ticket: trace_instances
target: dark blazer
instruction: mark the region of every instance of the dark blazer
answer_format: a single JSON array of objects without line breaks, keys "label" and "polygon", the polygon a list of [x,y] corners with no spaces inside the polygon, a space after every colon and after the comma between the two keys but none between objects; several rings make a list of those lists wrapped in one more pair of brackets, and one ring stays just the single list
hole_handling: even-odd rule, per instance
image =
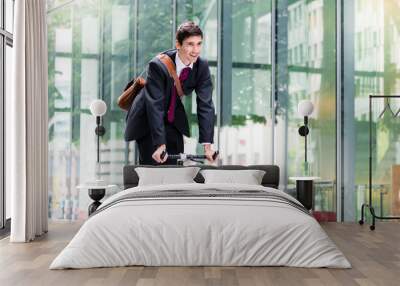
[{"label": "dark blazer", "polygon": [[[174,81],[169,75],[168,71],[164,64],[156,57],[149,62],[147,73],[147,81],[145,86],[136,97],[128,112],[126,119],[125,141],[137,140],[145,136],[150,132],[154,146],[158,146],[166,143],[165,124]],[[213,143],[214,123],[215,114],[212,99],[212,82],[208,63],[206,60],[199,57],[189,74],[188,78],[184,82],[182,87],[185,95],[190,94],[193,90],[196,92],[197,112],[199,127],[199,142],[202,143],[206,142]],[[182,103],[180,99],[176,100],[175,118],[173,123],[180,133],[190,137],[188,120]],[[174,64],[177,50],[174,49],[163,52],[172,58]]]}]

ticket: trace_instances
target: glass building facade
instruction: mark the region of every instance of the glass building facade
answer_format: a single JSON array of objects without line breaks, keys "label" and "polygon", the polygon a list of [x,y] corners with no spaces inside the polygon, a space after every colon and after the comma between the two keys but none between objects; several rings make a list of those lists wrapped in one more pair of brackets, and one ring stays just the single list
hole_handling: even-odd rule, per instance
[{"label": "glass building facade", "polygon": [[[199,24],[204,33],[203,57],[208,58],[214,85],[213,98],[216,109],[214,146],[220,151],[220,164],[278,164],[281,171],[280,188],[291,194],[295,194],[295,182],[289,180],[290,176],[309,175],[320,177],[315,185],[314,208],[322,220],[356,221],[361,203],[367,200],[368,180],[369,137],[368,94],[396,94],[400,88],[399,74],[400,58],[398,54],[400,23],[395,16],[400,7],[395,0],[357,0],[353,1],[317,0],[255,0],[251,1],[193,0],[108,0],[74,1],[48,0],[49,94],[49,150],[50,218],[74,220],[86,217],[89,200],[86,192],[79,191],[74,187],[95,177],[96,152],[95,121],[89,111],[89,104],[93,99],[102,98],[109,106],[103,121],[107,130],[101,141],[101,175],[107,182],[122,186],[122,166],[135,163],[137,158],[134,143],[124,143],[125,113],[117,107],[116,101],[126,83],[145,69],[149,60],[161,51],[174,47],[176,26],[185,20],[192,20]],[[386,115],[374,119],[373,190],[374,201],[379,212],[395,215],[400,201],[395,181],[400,152],[398,120]],[[184,99],[192,136],[185,139],[185,153],[199,153],[203,150],[197,141],[198,135],[195,94]],[[304,160],[304,137],[299,136],[298,129],[304,119],[297,113],[297,104],[304,99],[312,100],[315,108],[309,119],[308,154],[309,167],[306,174]],[[395,114],[400,107],[400,101],[391,100],[390,104]],[[374,106],[378,116],[385,105],[378,101]]]},{"label": "glass building facade", "polygon": [[368,159],[371,155],[372,167],[372,197],[377,215],[400,215],[400,185],[398,179],[399,175],[400,153],[399,133],[400,121],[399,113],[400,107],[400,99],[375,99],[371,101],[372,118],[371,138],[372,152],[369,156],[369,95],[400,95],[400,56],[399,52],[400,36],[400,22],[399,18],[400,6],[398,1],[370,0],[355,1],[354,8],[354,97],[350,98],[354,106],[354,112],[353,116],[355,149],[354,156],[354,176],[356,211],[358,217],[360,204],[368,199],[368,178],[369,174]]}]

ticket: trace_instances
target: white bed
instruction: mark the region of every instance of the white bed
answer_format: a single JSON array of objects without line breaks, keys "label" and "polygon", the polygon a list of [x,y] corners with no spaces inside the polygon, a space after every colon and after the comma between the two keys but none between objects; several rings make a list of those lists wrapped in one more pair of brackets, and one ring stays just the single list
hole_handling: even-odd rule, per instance
[{"label": "white bed", "polygon": [[[313,217],[306,213],[295,199],[279,190],[261,186],[233,184],[203,184],[193,183],[157,186],[144,186],[127,189],[107,199],[100,207],[97,213],[87,220],[72,240],[50,265],[50,269],[106,267],[135,265],[156,266],[277,266],[351,268],[350,264]],[[177,190],[173,196],[162,196],[167,192]],[[190,193],[197,193],[203,196],[191,196]],[[161,197],[153,196],[159,192]],[[145,198],[150,192],[152,196]],[[219,195],[226,192],[226,196]]]}]

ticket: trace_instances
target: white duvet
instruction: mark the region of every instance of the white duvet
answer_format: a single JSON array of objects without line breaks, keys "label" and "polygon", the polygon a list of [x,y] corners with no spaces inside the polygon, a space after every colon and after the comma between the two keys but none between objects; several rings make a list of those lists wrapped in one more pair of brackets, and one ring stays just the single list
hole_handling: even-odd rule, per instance
[{"label": "white duvet", "polygon": [[250,185],[226,184],[195,184],[189,184],[137,187],[123,191],[107,199],[100,207],[104,209],[87,220],[72,240],[50,265],[50,269],[108,267],[134,265],[158,266],[277,266],[351,268],[350,264],[313,217],[288,204],[256,198],[238,198],[232,197],[220,198],[206,197],[158,198],[130,200],[112,204],[115,200],[132,192],[179,190],[201,190],[212,188],[219,191],[260,190],[297,202],[290,196],[276,189]]}]

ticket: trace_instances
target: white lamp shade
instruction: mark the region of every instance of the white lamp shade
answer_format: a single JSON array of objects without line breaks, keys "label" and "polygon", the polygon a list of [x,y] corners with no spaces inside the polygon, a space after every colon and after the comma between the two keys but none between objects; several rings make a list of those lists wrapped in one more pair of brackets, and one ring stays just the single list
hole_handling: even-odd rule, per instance
[{"label": "white lamp shade", "polygon": [[314,108],[313,103],[309,100],[301,100],[298,104],[298,112],[302,117],[308,116],[312,113]]},{"label": "white lamp shade", "polygon": [[97,99],[93,101],[92,102],[90,105],[90,110],[92,114],[92,115],[97,116],[102,116],[106,113],[107,109],[107,105],[106,104],[103,100]]}]

